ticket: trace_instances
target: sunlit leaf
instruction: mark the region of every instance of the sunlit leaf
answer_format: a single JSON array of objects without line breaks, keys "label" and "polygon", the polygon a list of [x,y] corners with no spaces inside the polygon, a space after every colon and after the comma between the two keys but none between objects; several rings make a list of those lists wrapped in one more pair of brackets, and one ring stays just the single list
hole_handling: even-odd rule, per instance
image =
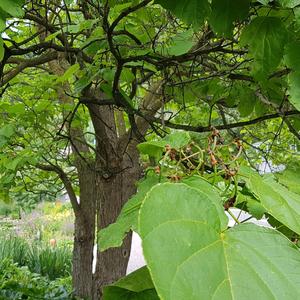
[{"label": "sunlit leaf", "polygon": [[[250,293],[254,299],[289,299],[300,297],[298,286],[300,281],[300,256],[297,247],[279,233],[272,229],[260,227],[253,224],[243,224],[222,232],[216,222],[218,217],[209,204],[210,199],[201,195],[197,196],[194,189],[181,184],[166,184],[154,187],[148,194],[143,203],[140,214],[140,231],[142,236],[144,256],[156,289],[160,298],[166,300],[231,299],[248,299]],[[157,212],[154,221],[152,211]]]}]

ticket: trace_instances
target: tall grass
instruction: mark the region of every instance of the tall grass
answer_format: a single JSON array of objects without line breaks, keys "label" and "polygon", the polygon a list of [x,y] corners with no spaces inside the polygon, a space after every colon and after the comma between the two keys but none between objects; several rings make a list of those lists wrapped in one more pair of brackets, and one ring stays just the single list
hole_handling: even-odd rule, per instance
[{"label": "tall grass", "polygon": [[0,261],[2,261],[6,259],[10,259],[14,262],[18,264],[20,266],[24,266],[27,264],[28,260],[28,251],[29,247],[27,243],[22,239],[18,237],[13,236],[9,236],[7,237],[1,237],[0,240]]},{"label": "tall grass", "polygon": [[33,246],[30,248],[29,255],[28,268],[33,272],[46,276],[51,280],[52,280],[70,275],[71,271],[72,261],[72,253],[69,247],[64,246],[62,247],[58,247],[52,248],[48,246],[36,247],[38,246]]},{"label": "tall grass", "polygon": [[72,261],[72,252],[70,247],[65,246],[52,248],[48,245],[45,245],[41,243],[36,243],[30,244],[20,237],[12,236],[0,237],[0,261],[7,259],[9,259],[21,266],[28,266],[30,271],[47,277],[51,280],[67,276],[71,273]]}]

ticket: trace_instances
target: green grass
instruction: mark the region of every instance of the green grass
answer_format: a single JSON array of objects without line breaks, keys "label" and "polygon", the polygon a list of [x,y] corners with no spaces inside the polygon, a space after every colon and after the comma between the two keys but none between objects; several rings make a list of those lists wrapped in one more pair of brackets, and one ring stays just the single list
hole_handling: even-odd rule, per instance
[{"label": "green grass", "polygon": [[29,247],[27,242],[21,238],[12,236],[7,236],[9,237],[1,237],[0,240],[0,261],[2,261],[6,259],[10,259],[14,262],[18,264],[19,266],[23,266],[27,264],[28,260],[28,253]]},{"label": "green grass", "polygon": [[72,253],[71,248],[67,246],[51,247],[42,243],[36,243],[30,244],[22,238],[14,236],[2,236],[0,239],[0,261],[7,259],[9,259],[20,266],[27,266],[31,272],[39,274],[47,277],[51,280],[68,276],[71,274],[72,262]]},{"label": "green grass", "polygon": [[48,277],[50,280],[54,280],[54,279],[68,276],[71,272],[72,260],[72,253],[69,247],[65,246],[52,248],[48,246],[39,246],[41,247],[35,245],[30,248],[28,266],[31,271]]}]

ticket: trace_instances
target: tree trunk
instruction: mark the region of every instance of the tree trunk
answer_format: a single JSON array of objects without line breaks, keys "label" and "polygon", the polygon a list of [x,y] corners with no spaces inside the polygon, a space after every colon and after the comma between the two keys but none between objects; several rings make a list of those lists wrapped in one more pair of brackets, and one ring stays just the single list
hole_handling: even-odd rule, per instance
[{"label": "tree trunk", "polygon": [[93,250],[94,244],[94,236],[95,226],[89,222],[87,222],[88,218],[83,219],[81,216],[75,219],[74,247],[73,252],[73,270],[72,275],[74,291],[75,295],[81,297],[87,297],[92,298],[92,281],[93,283],[92,274]]},{"label": "tree trunk", "polygon": [[[101,229],[106,227],[110,224],[115,222],[123,206],[131,196],[135,193],[136,189],[135,183],[140,178],[139,155],[136,146],[137,142],[125,135],[127,142],[122,144],[118,135],[115,118],[115,108],[108,106],[104,107],[89,103],[88,107],[95,131],[96,144],[95,169],[95,180],[94,185],[95,189],[94,196],[97,200],[96,201],[97,232]],[[94,275],[93,286],[93,300],[98,300],[102,298],[102,287],[114,282],[125,275],[129,258],[131,245],[131,235],[128,235],[123,244],[120,248],[109,249],[102,253],[98,251],[97,254],[96,271]],[[100,94],[100,99],[104,96]]]},{"label": "tree trunk", "polygon": [[[128,167],[127,163],[128,163],[127,159],[124,159],[119,172],[117,172],[109,178],[105,179],[103,177],[99,178],[101,190],[100,201],[97,210],[98,217],[97,222],[97,231],[108,226],[111,223],[115,222],[123,206],[127,201],[136,191],[136,182],[140,176],[140,169],[138,165],[138,159],[134,160],[135,164]],[[112,248],[102,252],[97,251],[97,257],[96,272],[94,278],[94,292],[93,299],[97,300],[102,298],[102,288],[116,281],[126,275],[126,271],[130,254],[131,246],[131,232],[125,239],[122,246],[118,248]]]},{"label": "tree trunk", "polygon": [[92,299],[93,283],[93,274],[92,270],[93,258],[93,251],[95,239],[95,218],[96,208],[95,204],[97,200],[96,196],[95,173],[87,167],[79,169],[80,202],[80,212],[75,215],[74,247],[73,252],[73,267],[72,274],[73,286],[75,295],[84,298]]}]

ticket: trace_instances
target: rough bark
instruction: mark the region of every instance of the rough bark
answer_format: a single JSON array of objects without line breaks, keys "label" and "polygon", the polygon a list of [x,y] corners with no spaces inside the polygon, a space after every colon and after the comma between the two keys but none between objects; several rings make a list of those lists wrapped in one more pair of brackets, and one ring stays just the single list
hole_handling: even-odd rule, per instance
[{"label": "rough bark", "polygon": [[[97,144],[96,147],[96,163],[97,177],[96,181],[97,191],[97,232],[110,224],[115,222],[123,206],[136,191],[136,181],[141,177],[141,170],[139,162],[139,154],[136,147],[140,140],[137,139],[138,134],[132,130],[123,133],[121,137],[116,124],[115,115],[113,107],[106,106],[104,107],[89,103],[88,107],[94,127]],[[131,247],[131,233],[124,241],[123,245],[119,248],[109,249],[104,252],[98,252],[97,257],[96,272],[94,276],[94,281],[93,300],[101,299],[103,286],[110,284],[114,282],[125,275],[129,258]],[[149,116],[154,114],[161,105],[158,97],[161,84],[157,84],[145,99],[144,108]],[[137,118],[138,130],[140,134],[145,135],[149,124],[147,121]],[[101,95],[96,95],[99,99],[101,102]]]},{"label": "rough bark", "polygon": [[[135,183],[140,178],[140,169],[137,163],[139,159],[135,159],[135,164],[130,167],[128,166],[117,174],[108,179],[102,178],[100,180],[101,191],[100,200],[97,210],[98,215],[97,224],[97,231],[106,227],[111,223],[115,222],[123,206],[132,195],[136,192]],[[97,258],[96,271],[94,279],[94,299],[101,299],[102,291],[103,286],[110,284],[126,275],[126,271],[128,263],[131,247],[131,234],[129,234],[124,241],[122,247],[109,249],[103,252],[97,252]],[[129,163],[125,157],[122,165],[124,166]]]},{"label": "rough bark", "polygon": [[73,250],[73,270],[72,277],[75,296],[92,298],[92,265],[93,257],[94,235],[93,233],[95,229],[94,224],[91,224],[86,217],[79,217],[75,219],[74,247]]},{"label": "rough bark", "polygon": [[95,205],[96,201],[95,171],[89,169],[87,165],[83,168],[78,168],[80,193],[80,210],[78,214],[75,214],[74,248],[73,249],[73,269],[72,276],[75,295],[82,297],[88,297],[92,300],[93,280],[92,268],[93,258],[93,250],[95,238],[95,217],[96,209]]}]

